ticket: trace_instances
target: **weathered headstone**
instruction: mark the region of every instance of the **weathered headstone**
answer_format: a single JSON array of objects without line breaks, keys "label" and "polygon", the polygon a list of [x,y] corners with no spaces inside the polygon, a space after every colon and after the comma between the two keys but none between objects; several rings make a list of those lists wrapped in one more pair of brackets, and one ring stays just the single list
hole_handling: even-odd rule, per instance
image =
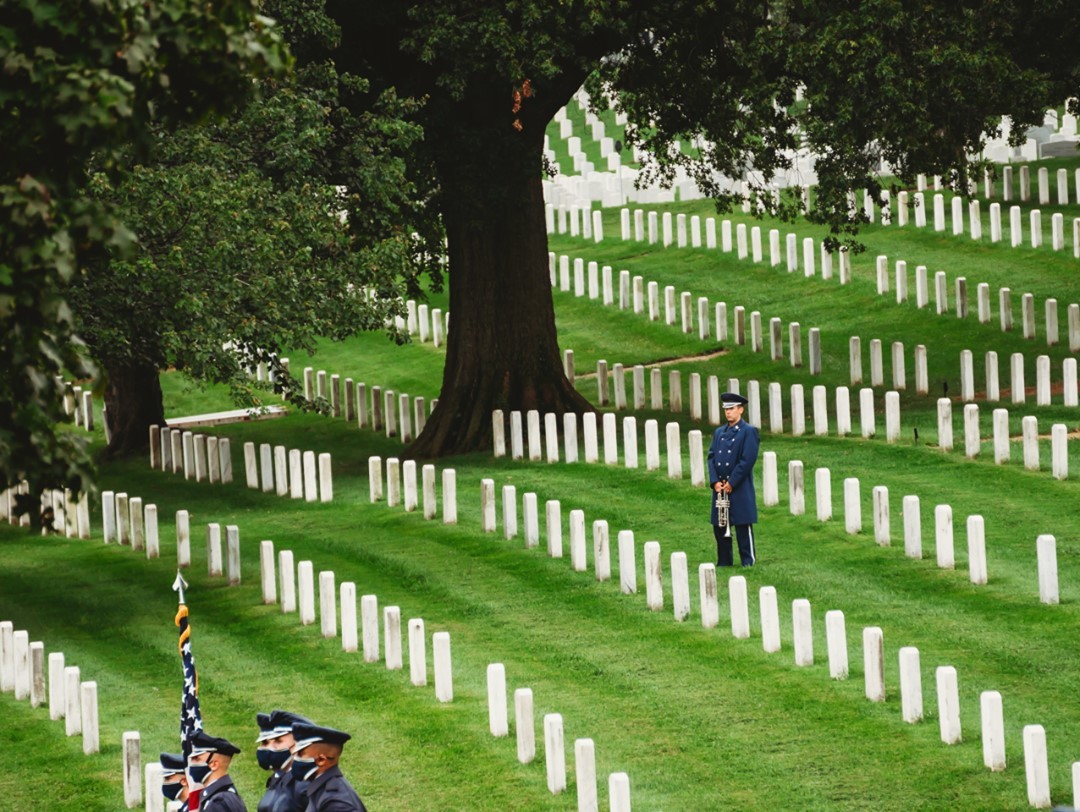
[{"label": "weathered headstone", "polygon": [[885,393],[885,410],[886,442],[894,443],[900,440],[900,404],[899,393],[895,391],[889,391]]},{"label": "weathered headstone", "polygon": [[840,610],[828,610],[825,617],[826,623],[827,646],[830,676],[837,681],[847,679],[849,672],[849,664],[847,640],[844,613]]},{"label": "weathered headstone", "polygon": [[1044,604],[1055,605],[1059,603],[1058,571],[1055,536],[1047,534],[1038,535],[1036,542],[1037,550],[1037,562],[1040,602]]},{"label": "weathered headstone", "polygon": [[857,534],[862,532],[862,520],[861,501],[859,480],[855,478],[845,478],[844,483],[845,529],[848,534]]},{"label": "weathered headstone", "polygon": [[514,693],[516,744],[519,763],[530,764],[535,758],[535,728],[532,690],[528,688],[518,688]]},{"label": "weathered headstone", "polygon": [[884,702],[886,698],[884,679],[884,653],[882,629],[878,627],[865,627],[863,631],[863,642],[865,693],[866,698],[873,702]]},{"label": "weathered headstone", "polygon": [[980,707],[982,743],[984,765],[992,771],[1003,771],[1006,766],[1006,758],[1002,698],[1001,694],[997,691],[984,691],[980,696]]},{"label": "weathered headstone", "polygon": [[811,619],[811,606],[808,599],[795,599],[792,604],[792,620],[794,661],[796,666],[812,666],[814,661],[813,638]]},{"label": "weathered headstone", "polygon": [[911,558],[922,559],[922,539],[920,501],[918,495],[905,495],[902,500],[902,510],[904,529],[905,555]]},{"label": "weathered headstone", "polygon": [[453,701],[453,684],[450,636],[448,632],[437,632],[432,635],[432,642],[436,700],[446,703]]},{"label": "weathered headstone", "polygon": [[443,520],[444,524],[457,524],[456,476],[456,469],[444,469],[442,476],[443,502]]},{"label": "weathered headstone", "polygon": [[899,654],[899,667],[902,718],[906,723],[913,724],[923,720],[923,698],[922,694],[919,651],[914,647],[907,646],[900,649]]},{"label": "weathered headstone", "polygon": [[1042,809],[1051,807],[1051,798],[1045,730],[1042,725],[1025,725],[1022,732],[1027,792],[1029,806]]},{"label": "weathered headstone", "polygon": [[747,584],[745,577],[740,575],[729,577],[729,593],[730,613],[732,636],[738,639],[747,639],[750,635],[749,612],[748,607]]},{"label": "weathered headstone", "polygon": [[939,666],[936,670],[936,685],[937,689],[940,735],[942,741],[947,744],[956,744],[962,741],[957,673],[955,668],[951,666]]}]

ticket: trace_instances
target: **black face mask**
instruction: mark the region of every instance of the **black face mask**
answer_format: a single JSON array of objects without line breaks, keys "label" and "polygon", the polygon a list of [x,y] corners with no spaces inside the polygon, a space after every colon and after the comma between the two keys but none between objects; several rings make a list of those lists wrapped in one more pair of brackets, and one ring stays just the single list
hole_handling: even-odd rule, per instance
[{"label": "black face mask", "polygon": [[302,781],[308,780],[313,774],[316,769],[315,759],[303,759],[294,757],[291,767],[291,772],[296,781]]},{"label": "black face mask", "polygon": [[288,749],[276,750],[268,748],[259,748],[256,752],[257,761],[260,767],[265,770],[271,770],[277,772],[281,770],[291,757],[291,753]]},{"label": "black face mask", "polygon": [[177,800],[183,789],[183,784],[178,781],[173,783],[164,783],[162,786],[162,793],[165,798],[171,801]]}]

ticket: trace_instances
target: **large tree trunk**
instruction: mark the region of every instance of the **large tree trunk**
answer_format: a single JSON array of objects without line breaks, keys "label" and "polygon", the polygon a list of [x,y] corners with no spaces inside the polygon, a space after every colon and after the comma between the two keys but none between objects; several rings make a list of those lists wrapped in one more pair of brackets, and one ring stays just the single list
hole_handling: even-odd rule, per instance
[{"label": "large tree trunk", "polygon": [[154,425],[165,425],[162,393],[158,369],[152,366],[132,366],[108,369],[105,393],[106,417],[111,438],[106,453],[110,457],[132,456],[146,453],[149,446],[149,428]]},{"label": "large tree trunk", "polygon": [[[526,105],[522,132],[512,128],[510,92],[500,84],[488,96],[462,107],[463,135],[442,152],[447,157],[437,162],[443,197],[442,209],[449,256],[450,321],[443,381],[438,405],[420,436],[406,452],[408,457],[429,458],[490,448],[492,433],[491,412],[496,409],[562,413],[590,411],[593,406],[572,387],[564,373],[557,338],[549,273],[541,171],[544,125],[561,103],[546,99],[548,109]],[[567,81],[567,97],[581,80]]]}]

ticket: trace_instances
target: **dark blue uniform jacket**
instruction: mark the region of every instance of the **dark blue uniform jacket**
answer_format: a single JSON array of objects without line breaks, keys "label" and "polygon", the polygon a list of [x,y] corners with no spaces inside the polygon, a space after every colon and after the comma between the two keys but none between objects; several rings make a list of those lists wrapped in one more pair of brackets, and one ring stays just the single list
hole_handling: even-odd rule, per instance
[{"label": "dark blue uniform jacket", "polygon": [[236,791],[231,778],[224,776],[214,782],[203,791],[200,800],[200,812],[247,812],[246,806]]},{"label": "dark blue uniform jacket", "polygon": [[366,812],[364,805],[355,791],[343,775],[338,767],[334,766],[311,781],[306,790],[308,799],[307,812]]},{"label": "dark blue uniform jacket", "polygon": [[715,483],[722,480],[728,481],[733,489],[730,495],[730,524],[735,525],[746,525],[757,523],[756,495],[752,476],[759,449],[758,430],[741,419],[737,423],[724,425],[716,429],[707,455],[707,465],[710,489],[709,494],[711,505],[710,522],[718,525],[717,495],[713,489]]}]

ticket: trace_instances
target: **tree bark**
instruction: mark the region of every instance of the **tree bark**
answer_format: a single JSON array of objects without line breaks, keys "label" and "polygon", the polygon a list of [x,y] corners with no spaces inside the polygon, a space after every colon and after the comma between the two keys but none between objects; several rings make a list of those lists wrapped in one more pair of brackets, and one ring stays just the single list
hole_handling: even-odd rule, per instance
[{"label": "tree bark", "polygon": [[163,399],[158,368],[151,366],[126,366],[108,369],[105,393],[106,417],[110,434],[110,441],[106,451],[108,457],[134,456],[147,453],[149,446],[149,428],[154,425],[166,425],[164,416]]},{"label": "tree bark", "polygon": [[[551,116],[537,105],[522,117],[523,131],[513,130],[510,94],[502,84],[475,106],[462,105],[463,133],[436,163],[443,194],[442,207],[449,261],[450,318],[444,374],[438,405],[420,436],[406,452],[407,457],[428,458],[488,449],[492,438],[491,412],[496,409],[579,414],[594,408],[566,379],[558,344],[547,257],[547,238],[541,173],[544,125]],[[470,124],[477,137],[467,137]]]}]

